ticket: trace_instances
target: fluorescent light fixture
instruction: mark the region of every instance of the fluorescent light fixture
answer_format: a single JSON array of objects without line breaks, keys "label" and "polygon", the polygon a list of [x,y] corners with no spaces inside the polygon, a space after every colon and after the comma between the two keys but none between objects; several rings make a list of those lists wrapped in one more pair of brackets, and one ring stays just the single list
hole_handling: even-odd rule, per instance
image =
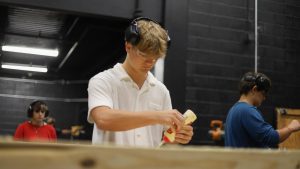
[{"label": "fluorescent light fixture", "polygon": [[47,70],[47,67],[43,66],[29,65],[20,64],[8,63],[2,63],[1,67],[7,69],[22,70],[27,71],[42,72],[47,72],[48,68]]},{"label": "fluorescent light fixture", "polygon": [[48,56],[57,57],[59,53],[58,50],[59,49],[47,49],[39,48],[25,47],[17,46],[5,45],[3,46],[2,47],[2,51],[7,51],[11,52],[24,53],[38,55],[43,55]]}]

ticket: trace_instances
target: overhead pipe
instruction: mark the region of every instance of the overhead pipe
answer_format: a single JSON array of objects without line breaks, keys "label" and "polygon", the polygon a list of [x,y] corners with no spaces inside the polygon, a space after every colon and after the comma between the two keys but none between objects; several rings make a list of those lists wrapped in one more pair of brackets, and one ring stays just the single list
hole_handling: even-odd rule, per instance
[{"label": "overhead pipe", "polygon": [[258,58],[259,60],[258,55],[258,18],[257,13],[258,15],[257,10],[257,0],[255,0],[255,10],[254,8],[255,16],[255,71],[257,74],[258,68]]},{"label": "overhead pipe", "polygon": [[140,5],[139,0],[135,0],[135,9],[133,15],[134,18],[141,17],[142,15],[142,10],[140,9]]}]

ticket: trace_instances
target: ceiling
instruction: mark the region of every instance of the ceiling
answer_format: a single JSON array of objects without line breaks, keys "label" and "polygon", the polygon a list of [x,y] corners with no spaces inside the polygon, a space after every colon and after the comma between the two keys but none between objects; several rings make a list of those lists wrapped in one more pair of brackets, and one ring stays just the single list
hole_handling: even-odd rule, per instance
[{"label": "ceiling", "polygon": [[26,78],[31,79],[58,80],[62,79],[67,80],[86,80],[99,72],[111,67],[117,62],[123,60],[125,55],[124,46],[123,32],[128,24],[128,20],[98,16],[82,16],[62,12],[12,6],[0,6],[0,45],[12,45],[47,48],[53,49],[55,48],[59,49],[59,53],[58,57],[51,57],[10,52],[0,51],[0,63],[5,62],[23,64],[38,65],[47,66],[49,72],[45,73],[27,72],[0,68],[0,77]]}]

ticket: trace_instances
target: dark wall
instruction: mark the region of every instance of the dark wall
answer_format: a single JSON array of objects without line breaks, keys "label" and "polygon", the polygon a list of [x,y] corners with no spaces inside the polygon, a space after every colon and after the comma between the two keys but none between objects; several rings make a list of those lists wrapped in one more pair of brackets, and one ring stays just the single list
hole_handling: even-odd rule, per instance
[{"label": "dark wall", "polygon": [[186,102],[188,107],[196,111],[199,119],[196,124],[195,128],[197,133],[193,141],[196,144],[210,144],[211,140],[208,133],[210,122],[215,119],[225,121],[227,112],[231,105],[238,99],[237,84],[239,79],[243,73],[254,69],[254,43],[248,40],[251,31],[251,16],[253,16],[253,9],[251,12],[247,6],[247,1],[219,1],[191,0],[189,3],[188,41],[187,56],[187,71]]},{"label": "dark wall", "polygon": [[[61,129],[68,128],[73,125],[86,122],[87,102],[87,81],[83,82],[79,81],[46,81],[36,80],[16,79],[0,77],[0,135],[13,135],[14,132],[18,124],[26,120],[27,120],[26,111],[30,103],[37,99],[45,101],[48,105],[52,116],[56,119],[56,127]],[[16,6],[22,6],[32,8],[55,10],[87,17],[91,16],[115,18],[121,18],[130,19],[138,15],[147,16],[159,22],[162,22],[162,14],[164,5],[163,1],[157,0],[147,1],[149,0],[130,0],[126,1],[120,0],[88,0],[84,1],[78,0],[66,0],[62,1],[58,0],[48,1],[38,1],[30,0],[26,1],[20,0],[0,0],[0,4]]]},{"label": "dark wall", "polygon": [[262,110],[267,114],[266,119],[271,122],[276,122],[276,116],[274,112],[274,107],[278,107],[299,108],[300,94],[300,71],[298,67],[300,66],[300,60],[299,56],[300,52],[299,46],[300,46],[300,1],[275,1],[265,0],[259,2],[259,14],[258,12],[259,20],[259,41],[259,70],[270,76],[273,81],[273,87],[271,93]]},{"label": "dark wall", "polygon": [[[170,32],[174,37],[181,36],[183,37],[176,42],[171,42],[176,44],[175,48],[171,48],[166,63],[166,72],[165,77],[167,86],[170,90],[175,108],[179,107],[181,110],[189,108],[198,113],[198,119],[194,125],[195,133],[192,144],[213,144],[208,133],[210,121],[216,119],[225,121],[228,109],[238,100],[239,96],[237,89],[239,79],[246,71],[254,71],[254,0],[190,0],[182,2],[174,2],[168,1],[166,13],[166,27],[171,28]],[[300,2],[296,1],[264,0],[260,0],[258,5],[259,9],[258,13],[259,23],[259,54],[258,71],[267,74],[273,81],[273,88],[267,100],[260,109],[261,109],[266,120],[275,126],[275,120],[274,108],[278,106],[287,107],[299,108],[300,94],[300,80],[298,67],[300,62],[299,56],[300,28]],[[183,13],[183,15],[177,16],[172,13],[174,8],[179,8]],[[172,27],[178,28],[178,24],[183,27],[172,33]],[[184,38],[184,34],[186,34],[187,44]],[[185,72],[184,76],[181,71]],[[187,31],[184,31],[186,26]]]},{"label": "dark wall", "polygon": [[[181,1],[167,0],[165,1],[154,1],[150,3],[146,1],[141,1],[142,14],[160,21],[165,20],[165,25],[172,39],[172,45],[165,62],[165,82],[171,93],[174,108],[184,111],[189,108],[197,113],[198,119],[194,125],[195,133],[192,144],[213,144],[208,134],[210,121],[216,119],[225,120],[228,109],[237,101],[238,97],[237,85],[240,78],[245,72],[254,70],[254,0],[189,0]],[[267,121],[274,124],[275,119],[274,108],[278,106],[299,108],[299,94],[300,82],[298,65],[300,61],[299,57],[300,23],[300,2],[296,1],[268,0],[259,0],[259,57],[258,70],[270,76],[273,81],[273,87],[268,99],[261,108]],[[1,86],[0,90],[1,108],[1,121],[0,130],[1,134],[11,134],[17,123],[25,119],[24,111],[30,102],[37,97],[44,98],[56,117],[59,125],[63,126],[77,120],[75,114],[86,108],[86,102],[81,102],[74,98],[86,98],[86,84],[77,88],[77,84],[70,84],[66,87],[62,84],[43,84],[31,82],[10,82],[6,80]],[[19,4],[25,6],[41,7],[51,9],[97,15],[129,18],[133,17],[135,1],[86,1],[83,6],[80,1],[46,1],[40,4],[35,1],[0,0],[0,3],[9,4]],[[165,4],[165,17],[161,12]],[[77,95],[77,91],[83,92]]]},{"label": "dark wall", "polygon": [[87,82],[65,81],[52,81],[30,80],[22,79],[4,78],[0,78],[0,125],[0,135],[13,135],[18,124],[28,120],[26,111],[30,103],[36,100],[41,100],[45,101],[48,106],[50,112],[50,116],[56,118],[56,127],[62,129],[69,129],[73,125],[83,125],[81,118],[82,114],[87,113]]}]

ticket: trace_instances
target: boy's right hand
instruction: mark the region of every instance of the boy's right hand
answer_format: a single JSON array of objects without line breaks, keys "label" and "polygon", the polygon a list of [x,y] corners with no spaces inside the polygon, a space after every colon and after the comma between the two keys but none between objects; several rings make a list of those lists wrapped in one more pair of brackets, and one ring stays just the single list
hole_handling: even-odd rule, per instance
[{"label": "boy's right hand", "polygon": [[159,123],[170,127],[173,131],[177,131],[181,130],[181,129],[184,124],[184,119],[182,115],[178,110],[174,109],[172,110],[168,110],[161,112],[159,112],[158,116]]},{"label": "boy's right hand", "polygon": [[293,131],[291,132],[295,132],[300,130],[300,124],[298,120],[292,120],[288,126],[289,129]]}]

